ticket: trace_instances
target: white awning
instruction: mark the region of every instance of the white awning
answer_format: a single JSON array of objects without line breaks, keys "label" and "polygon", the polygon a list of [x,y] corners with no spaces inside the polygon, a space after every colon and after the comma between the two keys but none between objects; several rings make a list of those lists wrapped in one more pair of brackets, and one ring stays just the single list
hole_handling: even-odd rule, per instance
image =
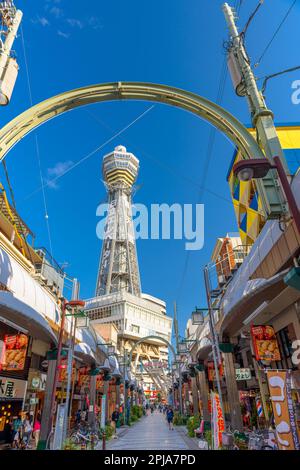
[{"label": "white awning", "polygon": [[15,298],[19,299],[22,303],[26,304],[44,317],[56,323],[59,323],[60,317],[57,305],[51,294],[46,291],[15,259],[0,247],[0,282],[8,288]]},{"label": "white awning", "polygon": [[4,291],[0,291],[0,316],[14,323],[20,327],[28,331],[30,336],[46,341],[52,341],[57,344],[57,337],[44,316],[28,305],[16,298],[12,293]]}]

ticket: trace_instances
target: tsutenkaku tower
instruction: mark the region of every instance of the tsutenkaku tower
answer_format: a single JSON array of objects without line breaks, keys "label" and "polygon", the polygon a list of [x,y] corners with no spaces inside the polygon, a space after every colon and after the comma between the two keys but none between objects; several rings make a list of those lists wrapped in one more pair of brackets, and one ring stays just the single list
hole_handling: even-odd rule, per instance
[{"label": "tsutenkaku tower", "polygon": [[132,187],[137,177],[139,168],[139,160],[131,153],[127,152],[125,146],[117,146],[114,151],[108,154],[103,157],[102,173],[108,193],[108,212],[105,229],[96,287],[96,296],[100,296],[118,292],[125,291],[137,296],[141,295],[141,288],[132,216],[131,202],[132,192]]}]

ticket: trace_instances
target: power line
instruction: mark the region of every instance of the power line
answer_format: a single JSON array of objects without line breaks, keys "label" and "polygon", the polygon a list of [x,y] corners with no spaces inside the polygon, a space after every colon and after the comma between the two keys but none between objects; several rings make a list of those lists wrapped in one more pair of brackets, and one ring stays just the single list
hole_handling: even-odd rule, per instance
[{"label": "power line", "polygon": [[27,196],[25,199],[27,199],[33,195],[41,190],[43,190],[48,186],[56,182],[56,181],[64,176],[72,170],[91,157],[109,143],[122,134],[131,127],[137,122],[141,119],[155,107],[155,105],[152,105],[145,110],[132,121],[127,125],[117,132],[107,140],[99,146],[89,153],[76,162],[54,178],[48,181],[39,188],[38,188]]},{"label": "power line", "polygon": [[[207,153],[205,161],[204,172],[203,170],[200,186],[200,190],[198,196],[199,202],[203,196],[203,192],[204,182],[206,181],[210,163],[213,153],[215,141],[216,133],[217,129],[213,126],[210,130],[208,142]],[[228,71],[227,66],[227,58],[225,53],[224,57],[220,76],[218,89],[216,103],[221,104],[223,97],[225,89]],[[182,275],[177,292],[177,301],[178,303],[182,293],[185,280],[188,268],[190,257],[190,251],[187,251]],[[242,6],[243,0],[236,0],[235,8],[239,16]]]},{"label": "power line", "polygon": [[[185,175],[181,173],[177,172],[175,168],[156,158],[143,150],[142,150],[133,144],[127,139],[127,141],[130,145],[132,149],[136,151],[140,155],[142,155],[162,168],[167,171],[174,176],[180,179],[184,180],[190,185],[194,186],[200,190],[200,189],[222,200],[223,200],[231,205],[232,204],[232,200],[203,186],[202,188],[201,188],[199,184]],[[104,127],[112,132],[116,131],[110,126],[93,113],[87,110],[87,112],[93,119]]]},{"label": "power line", "polygon": [[273,42],[275,38],[279,32],[281,28],[287,19],[289,15],[297,1],[298,0],[294,0],[290,7],[288,9],[282,20],[278,26],[270,40],[263,51],[260,57],[256,63],[256,68],[261,62],[262,58],[263,58]]},{"label": "power line", "polygon": [[[35,135],[35,143],[36,153],[38,165],[40,179],[42,187],[42,195],[45,214],[46,225],[49,243],[50,252],[53,259],[53,255],[52,242],[51,233],[49,219],[47,204],[45,190],[45,188],[43,184],[43,180],[41,162],[39,146],[38,139],[37,135]],[[30,105],[33,106],[32,90],[30,77],[28,64],[26,50],[25,45],[24,34],[22,24],[21,26],[21,34],[25,66],[27,81],[29,95]]]},{"label": "power line", "polygon": [[258,11],[262,5],[264,0],[260,0],[258,4],[253,12],[248,19],[246,24],[241,33],[242,36],[245,37],[247,31],[250,24],[254,18]]},{"label": "power line", "polygon": [[265,89],[266,91],[267,82],[271,79],[281,75],[295,71],[300,69],[300,66],[296,66],[296,67],[289,68],[279,72],[269,75],[265,76],[264,79],[262,86],[262,92],[264,95]]}]

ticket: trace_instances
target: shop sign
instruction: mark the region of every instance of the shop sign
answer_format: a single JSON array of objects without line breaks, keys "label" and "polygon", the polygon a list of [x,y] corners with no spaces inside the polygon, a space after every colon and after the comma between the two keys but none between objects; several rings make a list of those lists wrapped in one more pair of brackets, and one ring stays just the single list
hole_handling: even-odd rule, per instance
[{"label": "shop sign", "polygon": [[27,383],[27,381],[22,380],[3,377],[0,377],[0,401],[23,400],[25,395]]},{"label": "shop sign", "polygon": [[5,345],[4,341],[0,340],[0,371],[2,367],[5,362]]},{"label": "shop sign", "polygon": [[40,384],[40,378],[38,377],[33,377],[31,383],[32,388],[37,389],[39,388]]},{"label": "shop sign", "polygon": [[30,405],[34,405],[38,404],[39,400],[38,398],[30,398]]},{"label": "shop sign", "polygon": [[[213,382],[214,381],[216,380],[216,375],[214,366],[214,362],[208,362],[208,380]],[[223,375],[223,366],[221,363],[219,366],[219,374],[221,378]]]},{"label": "shop sign", "polygon": [[[59,378],[58,380],[60,383],[65,382],[68,380],[68,376],[67,365],[68,359],[66,358],[62,358],[61,361],[59,371]],[[72,366],[72,381],[76,380],[75,379],[76,372],[75,361],[73,361]]]},{"label": "shop sign", "polygon": [[63,442],[63,430],[65,417],[66,407],[65,403],[61,404],[59,404],[57,409],[56,424],[55,428],[53,446],[53,450],[61,450]]},{"label": "shop sign", "polygon": [[40,390],[43,391],[47,388],[46,387],[47,374],[41,373],[40,378]]},{"label": "shop sign", "polygon": [[279,450],[300,450],[300,446],[293,405],[291,393],[291,372],[288,370],[268,370],[266,371],[270,393],[270,399],[272,403],[278,446]]},{"label": "shop sign", "polygon": [[4,358],[2,366],[2,370],[10,371],[23,370],[25,365],[25,361],[27,353],[28,337],[24,334],[18,334],[16,335],[5,335],[4,339],[4,343],[5,347]]},{"label": "shop sign", "polygon": [[235,369],[236,379],[238,381],[247,380],[251,380],[252,376],[251,375],[251,370],[248,368],[238,368],[240,369]]},{"label": "shop sign", "polygon": [[251,398],[255,398],[257,395],[257,391],[255,390],[250,390],[248,391],[239,391],[240,400],[242,400],[242,399],[250,397]]},{"label": "shop sign", "polygon": [[78,371],[78,386],[81,387],[88,387],[90,382],[89,368],[85,367],[81,367]]},{"label": "shop sign", "polygon": [[273,327],[269,325],[263,325],[261,326],[251,326],[251,332],[252,340],[255,353],[256,360],[260,360],[272,362],[273,361],[279,361],[281,360],[279,348],[275,332]]},{"label": "shop sign", "polygon": [[225,430],[224,419],[220,402],[220,399],[218,394],[214,392],[211,392],[212,410],[212,422],[213,440],[214,450],[218,450],[221,447],[222,443],[222,434]]}]

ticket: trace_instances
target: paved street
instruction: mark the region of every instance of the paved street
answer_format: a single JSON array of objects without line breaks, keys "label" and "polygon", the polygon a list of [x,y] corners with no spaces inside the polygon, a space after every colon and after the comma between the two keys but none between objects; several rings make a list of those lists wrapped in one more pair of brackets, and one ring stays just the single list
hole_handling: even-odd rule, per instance
[{"label": "paved street", "polygon": [[152,415],[146,416],[129,428],[127,432],[123,436],[113,440],[108,443],[107,448],[109,450],[188,450],[192,448],[189,444],[189,439],[183,437],[182,433],[175,428],[173,431],[169,429],[165,417],[163,413],[156,412]]}]

